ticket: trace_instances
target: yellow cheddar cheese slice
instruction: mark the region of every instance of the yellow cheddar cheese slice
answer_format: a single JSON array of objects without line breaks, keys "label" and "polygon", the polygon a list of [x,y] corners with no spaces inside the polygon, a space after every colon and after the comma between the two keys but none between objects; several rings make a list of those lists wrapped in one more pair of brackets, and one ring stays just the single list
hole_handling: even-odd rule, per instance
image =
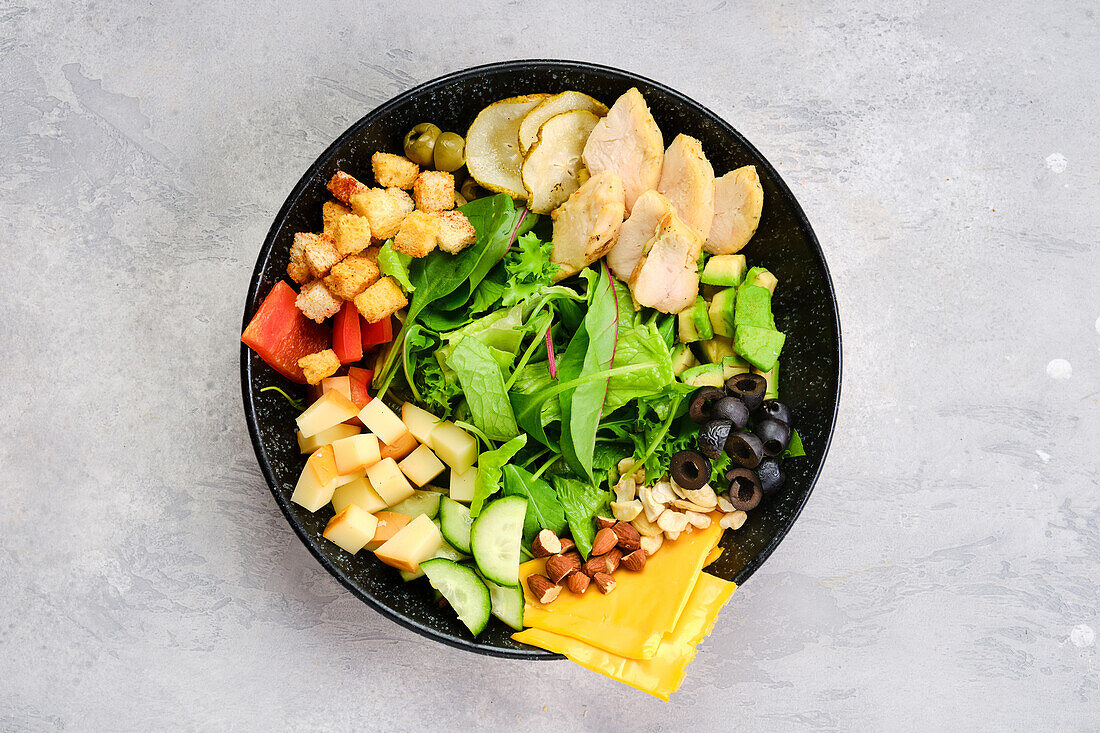
[{"label": "yellow cheddar cheese slice", "polygon": [[708,567],[716,561],[722,554],[724,550],[720,547],[714,547],[704,562],[703,567]]},{"label": "yellow cheddar cheese slice", "polygon": [[529,575],[544,572],[545,560],[540,558],[520,565],[520,583],[525,595],[524,625],[572,637],[619,656],[634,659],[648,659],[654,656],[664,635],[674,629],[708,557],[722,536],[723,531],[715,516],[710,527],[681,536],[675,542],[668,542],[648,561],[643,572],[617,572],[615,590],[607,595],[590,593],[580,596],[563,591],[552,604],[540,604],[531,594],[525,580]]},{"label": "yellow cheddar cheese slice", "polygon": [[576,639],[543,629],[529,628],[511,635],[515,640],[561,654],[582,666],[667,701],[670,695],[678,689],[685,675],[687,666],[695,656],[697,644],[712,630],[717,615],[737,586],[703,572],[699,577],[686,606],[673,631],[666,635],[653,658],[642,660],[632,659],[613,654]]}]

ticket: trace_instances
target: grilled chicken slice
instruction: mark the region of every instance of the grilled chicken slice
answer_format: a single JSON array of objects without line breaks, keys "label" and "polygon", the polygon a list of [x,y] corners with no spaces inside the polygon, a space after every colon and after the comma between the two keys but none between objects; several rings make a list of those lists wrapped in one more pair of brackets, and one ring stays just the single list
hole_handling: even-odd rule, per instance
[{"label": "grilled chicken slice", "polygon": [[643,255],[647,244],[652,241],[663,221],[675,213],[670,201],[663,195],[654,190],[650,190],[641,195],[635,203],[629,217],[622,225],[615,243],[607,255],[607,263],[615,276],[625,282],[630,279],[638,262]]},{"label": "grilled chicken slice", "polygon": [[631,88],[616,100],[606,116],[596,125],[588,139],[583,152],[584,165],[592,175],[609,170],[618,172],[624,185],[626,211],[630,213],[636,200],[646,191],[656,188],[660,179],[664,154],[663,137],[640,92],[635,88]]},{"label": "grilled chicken slice", "polygon": [[616,172],[608,170],[594,175],[582,185],[559,207],[552,212],[553,227],[551,261],[561,266],[554,279],[560,280],[579,271],[604,255],[612,245],[624,218],[624,189],[622,180]]},{"label": "grilled chicken slice", "polygon": [[755,166],[750,165],[733,170],[715,180],[715,210],[713,222],[705,247],[706,252],[717,255],[736,253],[746,245],[755,233],[761,217],[763,201],[763,191]]},{"label": "grilled chicken slice", "polygon": [[711,165],[703,153],[700,141],[687,135],[680,134],[673,141],[665,153],[660,181],[656,189],[671,201],[682,220],[696,232],[701,240],[705,242],[709,235],[714,215],[714,173]]},{"label": "grilled chicken slice", "polygon": [[681,220],[675,213],[671,213],[662,222],[655,236],[647,245],[645,253],[637,264],[629,284],[635,300],[641,305],[648,306],[665,313],[679,313],[694,302],[699,291],[698,259],[702,248],[702,241],[691,227]]}]

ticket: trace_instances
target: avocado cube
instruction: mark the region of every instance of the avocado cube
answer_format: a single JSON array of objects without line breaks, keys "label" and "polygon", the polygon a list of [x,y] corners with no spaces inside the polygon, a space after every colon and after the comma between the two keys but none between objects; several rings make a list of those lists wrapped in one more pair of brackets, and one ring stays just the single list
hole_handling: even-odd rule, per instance
[{"label": "avocado cube", "polygon": [[720,255],[712,257],[708,260],[700,276],[700,281],[705,284],[724,286],[738,286],[746,274],[747,264],[745,256],[741,254],[733,254],[731,255]]},{"label": "avocado cube", "polygon": [[701,296],[697,296],[695,303],[691,310],[694,323],[700,340],[707,340],[713,337],[713,333],[712,326],[708,311],[708,304]]},{"label": "avocado cube", "polygon": [[749,270],[744,279],[743,285],[755,285],[766,288],[773,294],[778,282],[777,278],[765,268],[761,267],[754,267]]},{"label": "avocado cube", "polygon": [[720,364],[725,357],[735,355],[732,339],[720,336],[716,336],[711,339],[700,343],[700,347],[708,363]]},{"label": "avocado cube", "polygon": [[721,364],[706,364],[687,369],[680,376],[681,381],[693,387],[711,386],[721,388],[724,384],[723,370]]},{"label": "avocado cube", "polygon": [[734,326],[749,325],[776,330],[771,307],[771,294],[766,288],[756,285],[743,285],[737,290]]},{"label": "avocado cube", "polygon": [[683,372],[692,367],[697,365],[697,361],[693,353],[688,345],[681,343],[676,346],[672,353],[672,362],[673,372],[675,376],[680,376]]},{"label": "avocado cube", "polygon": [[713,297],[708,312],[712,328],[715,334],[729,338],[733,337],[734,333],[736,304],[737,300],[736,294],[737,288],[730,287],[720,291]]},{"label": "avocado cube", "polygon": [[727,356],[722,359],[722,363],[724,372],[724,376],[727,380],[739,374],[750,373],[751,367],[749,363],[738,356],[733,356]]},{"label": "avocado cube", "polygon": [[785,340],[785,334],[774,330],[748,325],[737,326],[733,343],[735,351],[762,372],[770,371],[775,365]]},{"label": "avocado cube", "polygon": [[678,322],[678,341],[683,344],[695,342],[700,340],[700,336],[695,324],[694,311],[694,306],[681,311],[677,316]]}]

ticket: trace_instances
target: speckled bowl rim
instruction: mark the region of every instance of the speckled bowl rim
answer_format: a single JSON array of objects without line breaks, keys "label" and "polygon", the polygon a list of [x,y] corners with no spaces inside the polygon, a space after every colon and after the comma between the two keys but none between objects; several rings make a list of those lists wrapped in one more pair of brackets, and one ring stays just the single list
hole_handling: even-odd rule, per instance
[{"label": "speckled bowl rim", "polygon": [[[585,62],[547,59],[531,59],[498,62],[467,68],[420,84],[396,96],[369,112],[337,138],[315,161],[294,187],[276,216],[260,251],[247,295],[242,331],[250,321],[250,304],[255,302],[266,263],[273,251],[276,235],[300,195],[321,169],[361,131],[410,98],[459,80],[499,71],[523,71],[535,66],[551,69],[595,71],[650,85],[709,118],[727,134],[751,152],[760,160],[781,194],[789,203],[808,239],[822,274],[836,325],[837,353],[837,387],[822,456],[801,501],[791,513],[788,521],[772,539],[732,580],[740,587],[762,565],[788,533],[808,500],[824,466],[836,424],[842,377],[842,351],[840,322],[834,287],[820,244],[804,212],[785,182],[767,158],[725,120],[705,106],[670,87],[637,74],[612,67]],[[260,438],[258,421],[253,404],[252,373],[247,346],[241,344],[241,376],[244,407],[251,440],[262,473],[277,504],[295,533],[318,562],[348,590],[378,612],[404,627],[430,639],[479,654],[514,659],[563,659],[560,655],[536,649],[513,649],[479,646],[468,640],[446,635],[397,612],[354,585],[344,572],[327,558],[316,541],[306,533],[293,514],[288,501],[283,495]]]}]

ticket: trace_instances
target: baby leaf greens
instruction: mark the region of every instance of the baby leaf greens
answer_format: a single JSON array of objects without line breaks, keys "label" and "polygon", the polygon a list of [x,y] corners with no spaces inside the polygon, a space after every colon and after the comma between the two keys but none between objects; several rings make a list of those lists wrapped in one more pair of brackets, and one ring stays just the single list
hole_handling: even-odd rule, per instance
[{"label": "baby leaf greens", "polygon": [[505,440],[515,437],[519,431],[505,388],[500,366],[487,346],[472,336],[467,336],[460,340],[446,361],[456,373],[472,415],[472,422],[488,437],[495,440]]},{"label": "baby leaf greens", "polygon": [[473,517],[477,517],[480,513],[486,502],[493,494],[500,490],[504,467],[527,442],[527,435],[519,435],[506,443],[499,448],[481,453],[478,458],[478,466],[473,499],[471,503],[470,512]]},{"label": "baby leaf greens", "polygon": [[582,555],[587,558],[591,550],[595,534],[594,518],[599,514],[610,514],[608,507],[610,501],[608,492],[598,487],[589,485],[584,482],[560,476],[554,476],[551,480],[556,491],[558,499],[564,511],[573,539]]},{"label": "baby leaf greens", "polygon": [[509,463],[503,468],[504,495],[516,495],[526,497],[528,502],[524,525],[524,540],[529,544],[541,529],[546,528],[560,535],[567,526],[564,510],[555,491],[549,483],[533,475],[525,469]]}]

